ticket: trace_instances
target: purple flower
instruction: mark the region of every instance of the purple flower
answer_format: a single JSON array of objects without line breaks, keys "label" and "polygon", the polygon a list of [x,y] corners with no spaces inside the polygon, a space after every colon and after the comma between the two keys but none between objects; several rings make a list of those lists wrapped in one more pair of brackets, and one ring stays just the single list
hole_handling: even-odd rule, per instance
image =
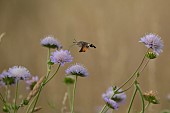
[{"label": "purple flower", "polygon": [[13,66],[11,69],[10,67],[8,71],[11,77],[14,77],[18,80],[25,80],[31,77],[31,74],[30,73],[25,67],[21,66]]},{"label": "purple flower", "polygon": [[[109,87],[107,91],[106,90],[106,94],[105,92],[102,96],[104,100],[107,104],[108,106],[112,106],[113,103],[116,102],[119,108],[119,105],[125,102],[126,98],[126,94],[124,92],[123,93],[121,89],[118,90],[116,94],[115,93],[115,91],[119,88],[115,87]],[[114,93],[116,95],[113,96]],[[115,102],[112,102],[113,101]],[[112,103],[109,103],[110,102]]]},{"label": "purple flower", "polygon": [[82,65],[80,64],[77,64],[73,65],[66,70],[66,74],[69,75],[75,75],[83,77],[87,77],[88,75],[87,69]]},{"label": "purple flower", "polygon": [[39,79],[38,76],[33,76],[31,79],[26,81],[26,82],[28,85],[27,89],[32,90]]},{"label": "purple flower", "polygon": [[141,38],[139,42],[140,42],[144,43],[147,48],[151,48],[155,54],[156,53],[158,55],[162,52],[164,51],[162,50],[164,45],[163,46],[163,42],[159,36],[151,33],[150,33],[146,35]]},{"label": "purple flower", "polygon": [[51,57],[50,55],[51,62],[55,63],[56,65],[58,63],[62,65],[63,67],[65,63],[69,63],[73,61],[72,60],[73,58],[68,50],[64,50],[60,49],[62,50],[56,50],[54,53],[53,51]]},{"label": "purple flower", "polygon": [[3,71],[0,75],[0,85],[4,86],[7,85],[13,85],[17,82],[16,81],[15,77],[12,77],[7,71]]},{"label": "purple flower", "polygon": [[44,47],[54,48],[61,49],[62,48],[61,44],[56,40],[58,39],[55,39],[55,38],[51,36],[49,36],[45,37],[45,38],[41,40],[41,45],[46,46]]},{"label": "purple flower", "polygon": [[113,109],[118,110],[119,105],[118,104],[117,102],[109,98],[103,98],[107,105],[109,107]]}]

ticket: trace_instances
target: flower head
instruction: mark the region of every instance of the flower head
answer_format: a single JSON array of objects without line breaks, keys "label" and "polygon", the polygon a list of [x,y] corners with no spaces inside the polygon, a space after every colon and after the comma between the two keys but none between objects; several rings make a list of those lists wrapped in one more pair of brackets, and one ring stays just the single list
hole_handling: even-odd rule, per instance
[{"label": "flower head", "polygon": [[151,48],[155,54],[156,53],[158,55],[162,52],[163,52],[162,48],[163,50],[163,42],[159,36],[151,33],[150,33],[146,35],[141,38],[139,42],[140,42],[144,43],[147,48]]},{"label": "flower head", "polygon": [[53,55],[50,56],[51,62],[52,62],[56,64],[58,63],[62,65],[63,67],[65,63],[69,63],[73,61],[72,60],[73,58],[68,50],[64,50],[60,49],[62,50],[57,50],[51,54]]},{"label": "flower head", "polygon": [[38,82],[39,79],[38,76],[33,76],[31,79],[26,81],[26,82],[28,85],[27,89],[32,90],[37,82]]},{"label": "flower head", "polygon": [[109,107],[113,109],[118,110],[119,106],[117,102],[109,98],[103,98],[107,105]]},{"label": "flower head", "polygon": [[11,76],[9,73],[10,72],[4,71],[0,74],[0,85],[4,86],[7,85],[14,85],[16,82],[16,78]]},{"label": "flower head", "polygon": [[74,64],[76,65],[73,65],[66,70],[66,74],[69,75],[75,75],[83,77],[89,76],[88,75],[87,69],[82,65],[80,64]]},{"label": "flower head", "polygon": [[25,80],[31,77],[31,74],[30,73],[25,67],[21,66],[13,66],[11,69],[10,67],[8,71],[11,77],[14,77],[18,80]]},{"label": "flower head", "polygon": [[[113,108],[112,104],[115,102],[115,104],[116,102],[118,107],[117,108],[119,107],[119,104],[121,104],[125,102],[126,98],[126,94],[123,92],[122,91],[120,88],[117,92],[116,90],[119,88],[115,87],[109,87],[107,91],[106,90],[106,94],[105,92],[102,96],[104,100],[107,104],[109,107],[112,106],[111,108]],[[114,93],[114,97],[113,95]]]},{"label": "flower head", "polygon": [[156,93],[155,92],[151,90],[152,91],[147,92],[143,94],[144,99],[150,103],[155,104],[159,104],[159,101],[156,97]]},{"label": "flower head", "polygon": [[55,39],[55,38],[51,36],[49,36],[45,37],[45,38],[41,40],[41,45],[42,45],[49,48],[54,48],[61,49],[62,48],[61,44],[56,40],[58,39]]}]

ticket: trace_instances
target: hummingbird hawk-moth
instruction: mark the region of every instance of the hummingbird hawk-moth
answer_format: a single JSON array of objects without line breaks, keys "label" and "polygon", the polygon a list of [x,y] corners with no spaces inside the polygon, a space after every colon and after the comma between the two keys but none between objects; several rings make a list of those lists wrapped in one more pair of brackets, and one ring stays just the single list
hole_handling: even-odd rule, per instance
[{"label": "hummingbird hawk-moth", "polygon": [[74,43],[80,47],[82,48],[78,51],[81,52],[85,52],[90,48],[88,47],[95,48],[97,47],[92,44],[87,42],[82,41],[78,41],[78,43],[75,39],[75,42],[72,43]]}]

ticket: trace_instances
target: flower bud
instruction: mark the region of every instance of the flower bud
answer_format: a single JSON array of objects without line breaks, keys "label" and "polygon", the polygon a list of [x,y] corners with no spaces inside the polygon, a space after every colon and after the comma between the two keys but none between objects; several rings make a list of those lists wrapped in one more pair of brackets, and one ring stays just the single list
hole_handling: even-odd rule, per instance
[{"label": "flower bud", "polygon": [[153,59],[157,57],[155,53],[151,52],[148,52],[148,54],[147,52],[145,56],[150,59]]},{"label": "flower bud", "polygon": [[75,80],[73,75],[67,75],[64,79],[65,84],[70,85],[70,84],[74,84]]}]

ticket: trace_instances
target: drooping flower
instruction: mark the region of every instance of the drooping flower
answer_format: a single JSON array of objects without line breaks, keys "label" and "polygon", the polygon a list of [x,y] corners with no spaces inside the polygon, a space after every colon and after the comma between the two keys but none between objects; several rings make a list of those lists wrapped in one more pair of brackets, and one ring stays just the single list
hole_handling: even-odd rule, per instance
[{"label": "drooping flower", "polygon": [[155,34],[150,33],[146,35],[141,38],[139,42],[140,42],[144,43],[147,48],[151,48],[155,54],[156,53],[158,55],[162,52],[164,51],[162,50],[164,45],[163,46],[163,42],[159,36]]},{"label": "drooping flower", "polygon": [[17,80],[26,80],[31,77],[31,74],[30,73],[25,67],[21,66],[13,66],[11,69],[10,67],[8,71],[11,77],[15,77]]},{"label": "drooping flower", "polygon": [[146,92],[143,94],[144,99],[150,103],[155,104],[159,104],[160,103],[156,96],[156,92],[155,92],[151,90],[152,91]]},{"label": "drooping flower", "polygon": [[77,64],[73,65],[66,70],[66,74],[69,75],[74,75],[83,77],[87,77],[88,75],[87,69],[82,65],[80,64],[75,63]]},{"label": "drooping flower", "polygon": [[[118,108],[120,104],[124,103],[126,99],[126,94],[123,92],[122,91],[120,88],[117,92],[116,90],[119,88],[115,87],[109,87],[107,91],[106,90],[106,94],[105,92],[102,96],[104,100],[108,106],[114,109],[117,109]],[[113,103],[117,103],[117,107],[116,104]],[[112,95],[115,94],[114,96]]]},{"label": "drooping flower", "polygon": [[60,49],[62,50],[56,50],[54,53],[53,51],[51,57],[50,55],[51,62],[53,62],[55,64],[61,64],[63,67],[65,63],[69,63],[73,61],[72,60],[73,58],[68,50],[64,50]]},{"label": "drooping flower", "polygon": [[61,49],[62,47],[60,43],[59,43],[57,39],[56,39],[52,36],[49,36],[45,37],[45,38],[41,40],[41,45],[49,48],[54,48]]},{"label": "drooping flower", "polygon": [[109,98],[103,97],[104,100],[108,107],[109,107],[113,109],[118,110],[119,106],[117,102]]},{"label": "drooping flower", "polygon": [[5,71],[3,71],[0,75],[0,85],[4,86],[7,85],[14,85],[16,82],[16,78],[10,75],[9,72]]},{"label": "drooping flower", "polygon": [[33,77],[29,80],[26,80],[26,82],[28,85],[27,89],[32,90],[37,82],[38,82],[39,79],[38,76],[31,76]]}]

